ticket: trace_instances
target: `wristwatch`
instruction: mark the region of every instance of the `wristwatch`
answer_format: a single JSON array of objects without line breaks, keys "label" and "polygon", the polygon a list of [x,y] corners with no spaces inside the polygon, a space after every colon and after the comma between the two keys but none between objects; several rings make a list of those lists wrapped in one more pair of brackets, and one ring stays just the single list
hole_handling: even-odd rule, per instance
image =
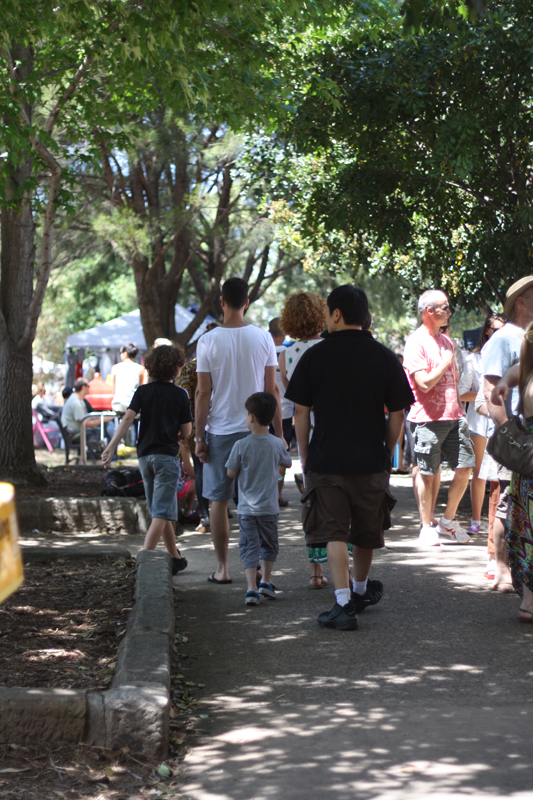
[{"label": "wristwatch", "polygon": [[196,443],[201,442],[205,442],[205,438],[203,437],[194,437],[194,442]]}]

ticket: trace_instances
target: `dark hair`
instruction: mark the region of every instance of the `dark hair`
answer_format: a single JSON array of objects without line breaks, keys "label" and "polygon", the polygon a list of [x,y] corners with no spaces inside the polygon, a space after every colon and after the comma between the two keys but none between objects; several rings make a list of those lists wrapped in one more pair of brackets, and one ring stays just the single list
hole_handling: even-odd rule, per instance
[{"label": "dark hair", "polygon": [[74,392],[78,392],[85,386],[89,386],[88,381],[84,378],[79,378],[75,381],[74,386]]},{"label": "dark hair", "polygon": [[220,327],[220,323],[215,321],[211,322],[206,325],[205,332],[209,332],[214,329],[218,327]]},{"label": "dark hair", "polygon": [[274,396],[267,392],[257,392],[248,397],[245,403],[246,411],[250,414],[254,415],[258,423],[263,426],[268,426],[272,421],[275,415],[277,406],[277,402]]},{"label": "dark hair", "polygon": [[485,320],[478,340],[472,352],[476,353],[480,352],[485,343],[487,342],[490,337],[488,334],[488,330],[492,327],[491,323],[495,321],[500,321],[504,324],[508,321],[504,315],[497,313],[490,313]]},{"label": "dark hair", "polygon": [[234,277],[226,280],[222,287],[222,297],[225,301],[228,307],[234,310],[241,310],[245,305],[248,298],[248,284],[241,278]]},{"label": "dark hair", "polygon": [[133,343],[129,343],[124,345],[120,348],[120,353],[126,353],[130,359],[134,359],[137,355],[139,351],[137,347]]},{"label": "dark hair", "polygon": [[69,398],[73,392],[73,388],[71,387],[64,387],[62,391],[62,396],[65,400]]},{"label": "dark hair", "polygon": [[151,380],[163,382],[174,381],[178,375],[179,369],[185,364],[185,356],[183,348],[178,345],[162,345],[152,349],[145,360],[145,366],[150,376]]},{"label": "dark hair", "polygon": [[363,327],[368,324],[369,318],[369,312],[367,296],[363,290],[348,284],[344,284],[334,289],[327,298],[327,304],[330,315],[338,308],[346,325],[359,325]]}]

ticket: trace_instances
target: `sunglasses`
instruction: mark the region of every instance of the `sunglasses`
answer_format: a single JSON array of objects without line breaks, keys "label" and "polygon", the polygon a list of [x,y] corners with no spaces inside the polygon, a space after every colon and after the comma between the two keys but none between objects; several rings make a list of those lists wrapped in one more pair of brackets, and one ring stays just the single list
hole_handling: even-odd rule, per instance
[{"label": "sunglasses", "polygon": [[451,310],[449,305],[445,305],[443,306],[437,306],[432,309],[433,310],[441,310],[445,312],[449,311]]}]

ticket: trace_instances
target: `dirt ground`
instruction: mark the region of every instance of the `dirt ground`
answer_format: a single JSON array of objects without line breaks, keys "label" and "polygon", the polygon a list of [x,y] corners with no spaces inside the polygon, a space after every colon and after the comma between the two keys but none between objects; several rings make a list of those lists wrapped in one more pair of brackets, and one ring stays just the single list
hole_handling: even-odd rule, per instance
[{"label": "dirt ground", "polygon": [[[105,468],[64,466],[51,469],[43,469],[48,484],[41,486],[15,486],[16,499],[59,497],[99,497],[104,486],[105,476]],[[128,470],[134,466],[127,463],[122,467]]]},{"label": "dirt ground", "polygon": [[59,560],[45,563],[31,563],[25,566],[25,579],[23,584],[0,608],[0,686],[60,687],[82,689],[107,689],[113,676],[120,636],[124,633],[129,611],[133,607],[134,568],[121,562],[94,559],[86,563]]},{"label": "dirt ground", "polygon": [[[102,560],[85,563],[58,560],[52,563],[30,563],[25,569],[25,581],[22,587],[0,607],[0,686],[35,686],[80,688],[91,691],[108,689],[113,677],[118,647],[133,601],[134,573],[132,565]],[[36,800],[133,800],[176,797],[181,762],[196,728],[207,715],[199,702],[198,693],[203,687],[186,680],[179,670],[179,649],[189,641],[177,625],[175,638],[171,720],[170,755],[164,764],[152,762],[125,748],[115,752],[82,745],[40,749],[12,744],[0,745],[0,800]]]}]

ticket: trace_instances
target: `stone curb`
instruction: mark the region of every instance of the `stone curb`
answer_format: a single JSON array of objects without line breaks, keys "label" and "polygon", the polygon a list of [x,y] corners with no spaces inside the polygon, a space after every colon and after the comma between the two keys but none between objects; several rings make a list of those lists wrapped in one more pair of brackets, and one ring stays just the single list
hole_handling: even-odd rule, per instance
[{"label": "stone curb", "polygon": [[20,529],[25,532],[35,530],[61,532],[81,531],[89,533],[100,533],[105,532],[110,534],[129,533],[145,534],[150,524],[146,501],[138,498],[104,497],[89,497],[76,498],[66,497],[64,498],[38,498],[17,500],[17,511]]},{"label": "stone curb", "polygon": [[171,658],[175,625],[170,555],[161,551],[142,551],[137,555],[136,601],[129,617],[125,635],[119,647],[116,673],[110,690],[91,693],[80,690],[62,689],[0,688],[0,742],[19,744],[84,743],[112,749],[127,746],[133,751],[150,757],[163,759],[167,756],[169,735]]}]

